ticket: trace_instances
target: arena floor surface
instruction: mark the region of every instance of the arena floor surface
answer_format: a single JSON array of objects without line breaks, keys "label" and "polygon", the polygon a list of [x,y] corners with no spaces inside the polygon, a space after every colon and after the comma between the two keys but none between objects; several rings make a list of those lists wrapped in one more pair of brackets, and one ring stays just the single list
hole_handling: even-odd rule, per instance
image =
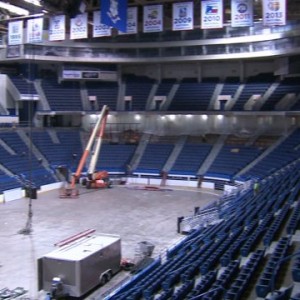
[{"label": "arena floor surface", "polygon": [[[174,188],[163,191],[154,191],[130,188],[126,186],[115,186],[111,189],[99,190],[81,190],[79,198],[75,199],[60,199],[58,190],[38,194],[37,199],[32,199],[32,230],[30,235],[19,234],[25,226],[28,219],[29,198],[24,198],[5,203],[0,205],[0,290],[4,288],[13,289],[17,287],[23,288],[28,292],[23,296],[32,299],[41,298],[41,294],[37,290],[37,259],[55,249],[54,244],[78,233],[90,229],[95,229],[97,233],[117,234],[121,236],[122,244],[122,258],[134,258],[136,247],[139,242],[146,241],[155,245],[153,257],[158,256],[181,239],[183,235],[177,234],[177,217],[192,215],[195,207],[203,207],[220,197],[220,193],[215,191],[187,188]],[[127,272],[120,272],[107,284],[95,292],[90,298],[99,298],[120,281],[129,276]]]}]

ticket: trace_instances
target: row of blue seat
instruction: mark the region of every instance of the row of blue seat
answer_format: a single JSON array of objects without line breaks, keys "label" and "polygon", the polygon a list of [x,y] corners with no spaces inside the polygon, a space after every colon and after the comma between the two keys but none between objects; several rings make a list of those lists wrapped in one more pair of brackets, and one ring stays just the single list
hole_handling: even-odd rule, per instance
[{"label": "row of blue seat", "polygon": [[290,206],[287,202],[275,218],[272,223],[269,227],[263,238],[263,245],[265,246],[269,246],[273,240],[275,235],[277,234],[280,228],[284,222],[288,214],[290,207]]},{"label": "row of blue seat", "polygon": [[292,268],[292,277],[295,282],[300,282],[300,257],[297,257],[294,262]]},{"label": "row of blue seat", "polygon": [[297,206],[296,206],[292,215],[287,225],[286,230],[287,234],[294,234],[299,225],[300,217],[300,202],[298,202]]},{"label": "row of blue seat", "polygon": [[[219,223],[210,225],[193,230],[183,241],[168,251],[167,256],[167,261],[159,266],[140,281],[138,281],[124,293],[128,298],[120,296],[120,299],[173,299],[179,299],[184,296],[188,299],[204,293],[201,299],[221,299],[222,295],[236,300],[248,284],[249,277],[254,273],[260,262],[262,262],[264,250],[258,250],[252,254],[247,264],[240,268],[240,256],[247,256],[255,249],[258,242],[269,228],[276,231],[275,226],[281,218],[283,223],[287,219],[285,214],[292,204],[290,200],[290,193],[285,192],[285,187],[293,188],[290,183],[297,185],[296,181],[292,180],[296,166],[287,168],[285,172],[279,172],[261,182],[261,188],[259,194],[254,194],[251,189],[244,193],[237,195],[238,200],[232,199],[235,207],[228,206],[225,200],[217,204],[224,209],[222,216],[223,220]],[[267,284],[271,285],[270,271],[278,261],[278,257],[284,257],[286,253],[283,249],[288,247],[289,238],[282,238],[278,243],[272,258],[263,271],[263,274],[269,274],[257,283],[259,293],[264,290],[265,278],[269,280]],[[210,278],[205,289],[201,288],[197,289],[200,283],[205,283],[205,278]],[[216,274],[220,262],[225,271],[220,270],[221,275],[217,278]],[[265,235],[274,242],[275,235]],[[234,273],[228,272],[234,263],[235,267]],[[224,294],[224,288],[231,291],[228,295]],[[250,214],[253,222],[245,217]],[[226,213],[226,206],[231,211]],[[200,281],[196,283],[199,277]]]},{"label": "row of blue seat", "polygon": [[240,262],[239,260],[235,260],[230,263],[221,274],[213,284],[210,290],[201,298],[204,300],[216,300],[221,299],[224,294],[228,288],[229,288],[230,284],[235,277],[239,270],[239,266]]},{"label": "row of blue seat", "polygon": [[273,215],[274,214],[270,213],[265,216],[265,217],[255,230],[247,240],[244,244],[240,250],[240,254],[244,257],[247,257],[253,249],[262,236],[265,230],[266,230],[273,219]]},{"label": "row of blue seat", "polygon": [[290,244],[291,238],[292,237],[282,237],[278,242],[278,243],[275,248],[274,251],[269,258],[265,267],[257,283],[255,288],[257,297],[266,297],[269,292],[271,291],[273,282],[273,278],[278,274],[280,267],[278,264],[281,259],[284,258],[287,253]]},{"label": "row of blue seat", "polygon": [[[36,131],[32,132],[32,138],[35,145],[45,157],[50,165],[55,166],[63,165],[73,170],[79,161],[74,159],[73,153],[79,156],[82,152],[82,147],[80,140],[79,131],[65,130],[63,132],[59,131],[55,131],[60,143],[54,142],[47,132],[40,132]],[[102,169],[106,169],[111,172],[125,173],[136,148],[134,145],[106,145],[104,143],[100,154],[101,158],[98,163],[97,168]],[[168,143],[164,149],[163,145],[150,145],[147,148],[138,167],[142,171],[159,174],[170,154],[174,146]],[[2,161],[7,164],[11,161],[11,167],[7,166],[15,174],[25,171],[26,164],[22,159],[22,153],[18,156],[10,160],[11,155],[6,155],[7,158]],[[9,134],[4,132],[2,136],[6,143],[18,152],[23,148],[26,157],[26,145],[22,142],[17,142],[11,135],[16,133],[9,132]],[[181,163],[173,170],[177,172],[183,171],[196,175],[198,167],[194,160],[193,166],[186,166],[187,169],[180,167]],[[39,169],[41,167],[36,159],[32,159],[30,167]],[[179,163],[184,156],[178,155],[178,163]],[[118,152],[119,147],[122,148],[123,154]],[[132,148],[125,151],[124,146]],[[185,145],[181,153],[185,153]],[[212,145],[206,145],[209,150]],[[291,146],[296,145],[294,140]],[[0,155],[4,157],[5,151]],[[291,135],[296,138],[299,135]],[[18,164],[14,168],[13,164]],[[174,166],[177,164],[176,159]],[[19,170],[19,166],[23,168]],[[202,149],[203,144],[199,149]],[[186,146],[189,147],[188,143]]]},{"label": "row of blue seat", "polygon": [[208,272],[205,276],[201,277],[201,279],[199,283],[195,285],[195,286],[191,292],[187,295],[187,299],[192,299],[197,296],[202,294],[209,290],[210,288],[217,278],[217,271],[215,270]]},{"label": "row of blue seat", "polygon": [[224,299],[229,300],[240,300],[243,294],[246,290],[250,283],[255,273],[258,269],[264,257],[264,250],[257,250],[251,255],[250,259],[247,262],[241,269],[238,275],[229,288],[225,295]]},{"label": "row of blue seat", "polygon": [[240,230],[236,230],[236,231],[229,235],[224,235],[224,240],[223,242],[220,236],[220,239],[216,244],[215,250],[212,251],[211,254],[205,261],[201,266],[200,269],[201,274],[204,275],[208,273],[208,271],[212,269],[218,263],[220,258],[232,243],[234,242],[241,231],[241,228]]},{"label": "row of blue seat", "polygon": [[280,169],[284,167],[295,160],[299,158],[300,149],[298,148],[300,136],[300,129],[297,129],[285,139],[284,142],[279,145],[265,157],[261,160],[259,164],[254,165],[251,169],[244,174],[244,176],[258,176],[261,178],[268,176]]},{"label": "row of blue seat", "polygon": [[236,257],[238,255],[238,251],[240,250],[243,243],[248,240],[249,236],[255,229],[258,223],[258,221],[257,220],[253,220],[246,228],[233,242],[222,256],[220,259],[220,262],[223,267],[228,266],[231,260],[235,259],[235,255]]},{"label": "row of blue seat", "polygon": [[[204,111],[208,109],[210,100],[215,89],[216,83],[181,82],[169,109],[170,110],[192,111],[193,110]],[[52,110],[62,110],[75,111],[82,110],[80,95],[80,87],[76,82],[66,83],[58,83],[56,79],[43,79],[42,85]],[[108,103],[112,110],[117,110],[118,84],[114,82],[102,84],[103,83],[86,82],[86,88],[89,96],[96,96],[99,107]],[[144,81],[138,80],[139,77],[135,77],[135,82],[130,81],[126,82],[126,87],[125,94],[132,97],[132,101],[130,110],[145,110],[148,97],[153,86],[153,82],[148,80]],[[233,110],[243,110],[246,102],[255,94],[263,95],[268,89],[272,82],[265,83],[249,82],[244,85],[243,90],[238,100],[233,106]],[[262,110],[272,110],[275,106],[286,94],[293,93],[297,94],[300,92],[297,85],[289,82],[288,79],[280,83],[275,89],[269,100],[263,105]],[[29,95],[38,94],[33,83],[21,77],[11,76],[13,82],[21,94]],[[225,83],[221,92],[224,95],[230,95],[233,100],[240,83]],[[175,82],[161,82],[157,90],[156,95],[162,96],[163,95],[167,96]],[[296,109],[298,107],[296,103],[292,109]],[[67,97],[71,95],[72,103]]]}]

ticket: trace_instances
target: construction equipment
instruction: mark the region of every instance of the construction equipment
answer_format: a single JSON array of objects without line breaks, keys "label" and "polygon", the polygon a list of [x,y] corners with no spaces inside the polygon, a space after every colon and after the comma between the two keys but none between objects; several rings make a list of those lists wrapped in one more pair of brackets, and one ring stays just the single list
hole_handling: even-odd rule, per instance
[{"label": "construction equipment", "polygon": [[[93,146],[92,153],[88,169],[86,178],[83,178],[82,183],[87,188],[110,188],[112,183],[109,178],[108,172],[103,170],[97,172],[96,167],[99,156],[100,151],[105,128],[108,114],[109,110],[107,106],[104,105],[91,137],[86,149],[90,146],[89,144],[94,142]],[[75,176],[79,176],[75,172]]]},{"label": "construction equipment", "polygon": [[81,233],[65,240],[59,243],[60,247],[38,259],[38,290],[43,290],[49,292],[52,299],[65,299],[69,297],[82,297],[97,287],[106,283],[120,270],[121,252],[121,241],[120,236],[108,234],[90,234],[87,230],[87,234]]},{"label": "construction equipment", "polygon": [[[69,187],[64,187],[61,189],[60,198],[74,198],[79,196],[79,192],[76,188],[76,183],[78,183],[80,179],[83,186],[86,186],[86,188],[107,188],[111,187],[112,182],[110,181],[109,176],[107,171],[96,171],[96,165],[98,160],[103,137],[107,118],[109,109],[105,104],[100,113],[97,121],[94,127],[88,142],[80,160],[76,171],[72,177],[71,183]],[[82,171],[89,157],[90,159],[88,170],[86,176],[82,176]]]},{"label": "construction equipment", "polygon": [[70,186],[67,182],[60,188],[59,197],[62,198],[78,198],[79,196],[79,190],[74,187]]},{"label": "construction equipment", "polygon": [[99,171],[88,174],[88,177],[83,179],[82,182],[82,184],[86,186],[87,189],[94,188],[107,188],[111,187],[111,183],[112,184],[107,171]]},{"label": "construction equipment", "polygon": [[151,243],[144,241],[139,243],[138,243],[135,249],[135,255],[133,259],[127,258],[122,258],[121,262],[121,266],[122,270],[126,271],[130,271],[133,275],[139,272],[152,263],[154,259],[151,256],[155,246]]}]

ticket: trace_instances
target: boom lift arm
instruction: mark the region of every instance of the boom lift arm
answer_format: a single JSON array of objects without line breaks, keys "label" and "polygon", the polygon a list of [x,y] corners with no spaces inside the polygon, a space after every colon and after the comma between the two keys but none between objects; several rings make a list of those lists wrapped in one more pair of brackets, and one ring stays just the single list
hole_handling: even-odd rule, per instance
[{"label": "boom lift arm", "polygon": [[[81,175],[83,169],[85,165],[86,161],[90,154],[92,149],[94,150],[91,158],[90,163],[88,170],[88,178],[91,180],[95,172],[95,169],[99,155],[100,149],[105,128],[109,109],[106,105],[104,105],[96,123],[93,130],[85,149],[81,158],[79,164],[75,173],[72,178],[71,184],[71,188],[74,189],[77,181]],[[94,149],[92,148],[94,144]]]}]

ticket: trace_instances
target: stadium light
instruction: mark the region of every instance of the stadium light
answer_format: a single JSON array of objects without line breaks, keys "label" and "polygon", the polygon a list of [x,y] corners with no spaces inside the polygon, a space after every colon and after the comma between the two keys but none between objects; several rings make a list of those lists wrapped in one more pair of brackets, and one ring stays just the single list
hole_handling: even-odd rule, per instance
[{"label": "stadium light", "polygon": [[136,114],[134,118],[135,118],[135,120],[139,121],[141,118],[142,117],[138,114]]},{"label": "stadium light", "polygon": [[208,118],[208,116],[207,115],[203,115],[200,117],[204,120],[207,120]]},{"label": "stadium light", "polygon": [[220,120],[221,120],[225,117],[222,115],[217,115],[217,119]]},{"label": "stadium light", "polygon": [[2,8],[14,14],[19,15],[29,15],[29,11],[20,7],[7,3],[0,1],[0,8]]},{"label": "stadium light", "polygon": [[172,121],[174,121],[176,117],[174,116],[176,115],[169,115],[169,119]]}]

